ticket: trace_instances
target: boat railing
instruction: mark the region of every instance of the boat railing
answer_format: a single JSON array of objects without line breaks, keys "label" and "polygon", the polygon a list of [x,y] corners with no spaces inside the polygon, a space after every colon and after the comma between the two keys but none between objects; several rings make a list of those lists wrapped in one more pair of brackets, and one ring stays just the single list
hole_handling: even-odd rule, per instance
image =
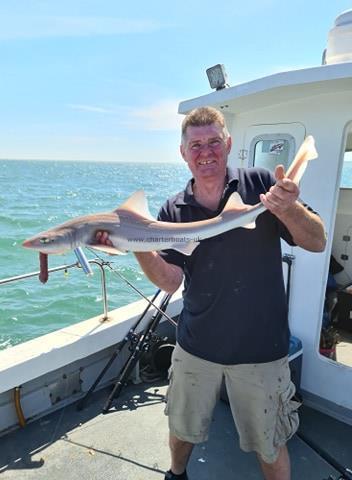
[{"label": "boat railing", "polygon": [[[106,276],[104,267],[108,265],[108,263],[100,259],[93,259],[87,260],[89,264],[96,265],[99,269],[101,273],[101,283],[103,303],[103,316],[101,320],[103,321],[107,320],[108,316],[107,290],[106,285]],[[38,271],[28,273],[2,279],[0,279],[0,285],[11,283],[34,277],[39,276],[40,272]],[[79,262],[75,262],[77,263],[68,264],[55,267],[48,269],[48,273],[51,273],[64,270],[65,271],[72,268],[83,268]]]}]

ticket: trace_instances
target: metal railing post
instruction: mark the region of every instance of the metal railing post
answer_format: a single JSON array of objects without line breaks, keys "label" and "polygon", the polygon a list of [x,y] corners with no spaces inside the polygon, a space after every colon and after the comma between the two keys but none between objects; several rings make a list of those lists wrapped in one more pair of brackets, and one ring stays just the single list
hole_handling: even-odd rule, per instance
[{"label": "metal railing post", "polygon": [[95,260],[89,260],[89,263],[93,263],[99,266],[101,273],[101,279],[102,293],[103,301],[104,315],[102,321],[104,321],[108,319],[108,308],[107,299],[106,280],[106,276],[104,266],[105,262],[100,261],[93,259]]},{"label": "metal railing post", "polygon": [[[103,316],[102,321],[108,320],[108,306],[107,297],[106,278],[104,266],[106,262],[96,259],[92,259],[94,260],[89,260],[89,263],[97,265],[99,267],[101,274],[101,283],[103,302]],[[29,273],[3,279],[0,279],[0,285],[9,283],[21,280],[38,276],[40,272],[36,271],[37,272],[31,272]],[[82,268],[78,261],[73,264],[63,265],[49,269],[48,272],[49,273],[65,270],[75,267],[78,268]]]}]

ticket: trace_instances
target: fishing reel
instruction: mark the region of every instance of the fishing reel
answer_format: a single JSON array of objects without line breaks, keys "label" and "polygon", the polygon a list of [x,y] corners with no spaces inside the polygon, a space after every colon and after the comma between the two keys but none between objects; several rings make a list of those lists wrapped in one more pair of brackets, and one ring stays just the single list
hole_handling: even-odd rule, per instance
[{"label": "fishing reel", "polygon": [[140,360],[141,371],[140,372],[143,381],[154,381],[158,379],[165,379],[167,376],[169,368],[171,364],[171,358],[175,345],[166,337],[161,337],[158,335],[153,333],[148,343]]}]

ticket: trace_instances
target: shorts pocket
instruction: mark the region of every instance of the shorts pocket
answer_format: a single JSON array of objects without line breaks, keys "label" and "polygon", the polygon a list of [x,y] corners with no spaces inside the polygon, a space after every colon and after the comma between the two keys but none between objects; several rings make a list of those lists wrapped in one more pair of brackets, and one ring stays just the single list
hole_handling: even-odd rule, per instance
[{"label": "shorts pocket", "polygon": [[291,381],[289,386],[286,390],[279,394],[278,416],[277,421],[274,439],[275,446],[282,446],[294,435],[298,428],[299,424],[299,416],[297,411],[301,404],[300,402],[293,399],[295,392],[295,386]]}]

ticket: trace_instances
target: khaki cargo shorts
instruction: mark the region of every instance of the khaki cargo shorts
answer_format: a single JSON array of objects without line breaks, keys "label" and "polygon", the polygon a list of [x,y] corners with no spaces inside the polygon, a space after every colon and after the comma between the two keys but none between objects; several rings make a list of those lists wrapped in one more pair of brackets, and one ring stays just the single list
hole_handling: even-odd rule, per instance
[{"label": "khaki cargo shorts", "polygon": [[279,450],[296,431],[299,423],[297,410],[301,403],[292,400],[296,389],[290,378],[290,372],[287,357],[269,363],[233,365],[222,365],[204,360],[187,353],[177,344],[173,353],[169,378],[170,382],[167,394],[165,413],[168,417],[170,433],[180,439],[194,444],[206,441],[214,407],[219,398],[223,377],[225,381],[232,413],[239,435],[241,449],[247,452],[256,451],[266,463],[273,463],[277,458]]}]

